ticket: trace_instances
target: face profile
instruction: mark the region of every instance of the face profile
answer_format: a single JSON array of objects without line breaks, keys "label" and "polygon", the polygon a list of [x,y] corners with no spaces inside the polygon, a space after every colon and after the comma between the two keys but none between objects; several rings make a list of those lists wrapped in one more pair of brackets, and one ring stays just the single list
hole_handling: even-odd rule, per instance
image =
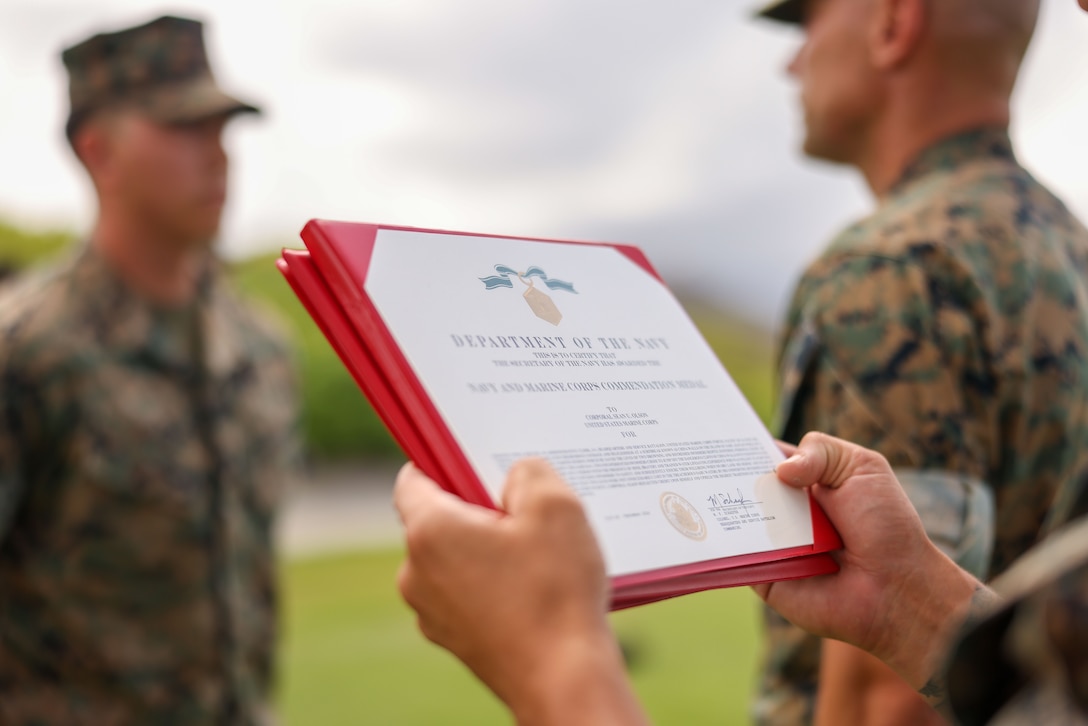
[{"label": "face profile", "polygon": [[76,132],[73,142],[101,196],[139,220],[147,227],[158,231],[163,244],[178,247],[206,247],[216,238],[226,200],[228,161],[221,139],[227,116],[223,115],[186,123],[164,123],[154,120],[137,110],[121,109],[101,119],[93,119]]},{"label": "face profile", "polygon": [[788,73],[798,82],[805,129],[804,152],[811,157],[842,163],[851,163],[856,157],[879,93],[868,58],[867,17],[871,3],[860,0],[814,0],[805,5],[804,20],[805,37],[803,43],[788,66]]}]

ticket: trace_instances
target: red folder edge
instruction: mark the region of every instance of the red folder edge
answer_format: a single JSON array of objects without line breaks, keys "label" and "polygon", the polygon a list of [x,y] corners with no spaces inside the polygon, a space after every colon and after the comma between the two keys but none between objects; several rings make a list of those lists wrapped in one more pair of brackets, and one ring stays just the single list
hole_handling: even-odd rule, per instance
[{"label": "red folder edge", "polygon": [[348,370],[354,380],[374,407],[399,446],[431,478],[435,478],[441,468],[418,430],[397,399],[390,395],[384,376],[374,364],[368,351],[323,283],[307,252],[283,249],[282,258],[276,262],[278,268]]},{"label": "red folder edge", "polygon": [[[383,319],[363,291],[378,227],[345,223],[323,223],[312,221],[302,230],[302,236],[317,271],[323,279],[331,297],[341,302],[347,320],[362,338],[371,340],[367,350],[374,369],[379,370],[386,388],[372,403],[376,408],[393,409],[387,398],[399,399],[399,404],[408,420],[413,421],[435,462],[442,462],[431,471],[423,470],[443,487],[470,502],[494,509],[498,508],[487,493],[461,449],[393,339]],[[410,458],[415,457],[415,451],[406,451]]]},{"label": "red folder edge", "polygon": [[[377,234],[380,229],[504,239],[508,236],[368,224],[311,220],[300,233],[309,252],[285,250],[279,268],[316,321],[330,342],[408,456],[441,485],[470,502],[498,510],[491,499],[376,310],[363,290]],[[813,545],[729,557],[614,577],[612,609],[620,609],[702,590],[836,573],[838,565],[828,552],[842,547],[841,540],[819,505],[811,498]],[[608,245],[620,251],[664,285],[660,276],[639,248],[623,245]],[[567,244],[600,244],[520,237],[530,241]],[[370,346],[362,344],[363,335],[376,336]],[[411,394],[399,397],[392,392]]]}]

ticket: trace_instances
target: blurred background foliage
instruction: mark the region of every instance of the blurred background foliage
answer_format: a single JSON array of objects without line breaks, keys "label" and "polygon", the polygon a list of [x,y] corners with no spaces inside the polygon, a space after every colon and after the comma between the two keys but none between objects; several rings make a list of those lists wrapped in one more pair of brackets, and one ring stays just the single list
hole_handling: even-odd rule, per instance
[{"label": "blurred background foliage", "polygon": [[[275,268],[275,253],[229,263],[230,273],[240,291],[280,319],[295,341],[301,380],[303,406],[302,421],[309,455],[316,461],[390,459],[401,456],[398,448],[335,354]],[[678,294],[701,331],[759,414],[767,421],[771,413],[773,376],[771,335],[700,300],[685,297],[681,289]],[[76,236],[64,231],[26,231],[0,221],[0,268],[18,270],[49,261],[75,249]]]},{"label": "blurred background foliage", "polygon": [[0,267],[10,271],[18,270],[33,264],[46,261],[64,251],[72,245],[73,235],[64,231],[33,232],[21,229],[0,220]]}]

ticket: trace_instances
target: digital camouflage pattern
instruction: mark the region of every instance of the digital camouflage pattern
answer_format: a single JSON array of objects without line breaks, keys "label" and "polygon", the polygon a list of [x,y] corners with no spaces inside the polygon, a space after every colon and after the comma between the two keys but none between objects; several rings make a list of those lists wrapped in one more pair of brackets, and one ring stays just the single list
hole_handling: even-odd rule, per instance
[{"label": "digital camouflage pattern", "polygon": [[[820,430],[882,452],[899,472],[930,480],[930,504],[921,507],[923,520],[932,523],[946,495],[969,481],[985,482],[993,492],[995,513],[991,574],[998,574],[1039,539],[1059,484],[1071,484],[1063,499],[1077,501],[1088,467],[1088,232],[1062,204],[1017,163],[1005,130],[984,128],[948,139],[922,153],[872,216],[845,230],[804,274],[789,310],[781,356],[780,436],[794,442],[809,430]],[[767,610],[766,655],[755,712],[756,720],[769,725],[811,722],[820,644]],[[965,541],[977,534],[964,528]]]},{"label": "digital camouflage pattern", "polygon": [[0,723],[18,725],[267,724],[276,634],[276,595],[272,529],[277,503],[296,457],[294,380],[287,351],[274,333],[227,290],[217,271],[209,273],[189,314],[154,309],[128,291],[94,252],[88,250],[72,263],[11,288],[0,302]]},{"label": "digital camouflage pattern", "polygon": [[141,26],[96,35],[64,51],[61,56],[69,75],[70,114],[67,126],[69,138],[85,119],[98,110],[125,104],[138,108],[150,118],[167,123],[189,122],[224,114],[259,111],[256,107],[224,93],[217,85],[207,58],[201,22],[192,19],[164,16]]},{"label": "digital camouflage pattern", "polygon": [[1088,723],[1088,519],[1082,519],[1050,537],[1014,564],[992,587],[1008,600],[981,620],[967,624],[952,649],[946,670],[949,709],[959,723],[1004,726],[1069,726]]},{"label": "digital camouflage pattern", "polygon": [[994,498],[990,488],[983,482],[934,470],[923,470],[898,468],[895,474],[915,509],[925,513],[925,527],[928,538],[962,568],[981,579],[986,577],[992,560],[994,541]]}]

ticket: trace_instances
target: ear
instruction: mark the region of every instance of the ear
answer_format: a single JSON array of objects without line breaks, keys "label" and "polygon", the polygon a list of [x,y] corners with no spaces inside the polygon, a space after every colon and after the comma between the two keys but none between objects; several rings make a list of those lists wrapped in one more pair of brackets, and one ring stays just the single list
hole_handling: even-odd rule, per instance
[{"label": "ear", "polygon": [[100,184],[108,174],[111,163],[113,140],[109,120],[97,116],[89,119],[78,129],[72,139],[72,146],[77,156],[96,184]]},{"label": "ear", "polygon": [[[892,70],[901,66],[911,58],[921,43],[925,26],[928,19],[927,0],[875,0],[869,41],[871,58],[875,68],[882,70]],[[941,3],[947,0],[936,0]]]}]

